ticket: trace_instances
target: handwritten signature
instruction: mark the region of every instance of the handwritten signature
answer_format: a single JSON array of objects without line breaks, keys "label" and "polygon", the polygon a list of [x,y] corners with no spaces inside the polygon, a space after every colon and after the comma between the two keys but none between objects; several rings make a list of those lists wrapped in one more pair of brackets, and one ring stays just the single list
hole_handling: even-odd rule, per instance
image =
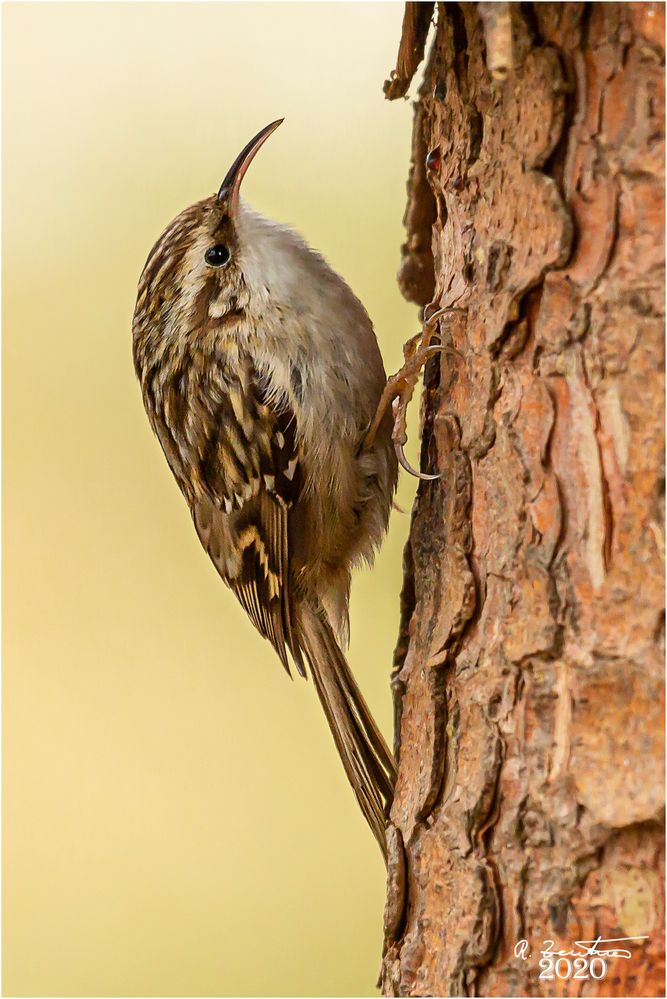
[{"label": "handwritten signature", "polygon": [[[649,936],[640,936],[636,937],[614,938],[604,938],[598,937],[592,940],[576,940],[571,949],[555,949],[555,944],[553,940],[543,940],[543,948],[539,953],[544,957],[589,957],[616,958],[629,959],[632,955],[630,949],[616,947],[609,949],[601,949],[600,945],[635,942],[647,940]],[[527,960],[530,953],[529,945],[527,940],[523,939],[517,942],[514,949],[515,957]]]}]

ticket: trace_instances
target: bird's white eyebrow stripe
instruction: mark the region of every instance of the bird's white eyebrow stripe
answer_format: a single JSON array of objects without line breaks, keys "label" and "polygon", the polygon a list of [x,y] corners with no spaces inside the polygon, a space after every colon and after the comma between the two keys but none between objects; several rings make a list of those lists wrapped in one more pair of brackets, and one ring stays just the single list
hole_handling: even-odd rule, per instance
[{"label": "bird's white eyebrow stripe", "polygon": [[[176,267],[187,251],[187,243],[183,242],[189,234],[197,230],[201,220],[200,215],[200,206],[196,205],[175,218],[161,235],[150,251],[142,272],[139,284],[139,294],[145,291],[159,277],[163,278],[170,269]],[[180,252],[173,252],[173,244],[179,245]]]}]

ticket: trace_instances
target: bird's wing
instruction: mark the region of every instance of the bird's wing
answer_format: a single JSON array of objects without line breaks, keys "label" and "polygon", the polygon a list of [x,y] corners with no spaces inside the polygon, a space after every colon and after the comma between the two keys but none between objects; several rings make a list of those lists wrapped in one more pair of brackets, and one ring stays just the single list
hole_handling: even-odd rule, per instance
[{"label": "bird's wing", "polygon": [[299,645],[294,632],[289,566],[289,513],[299,494],[301,483],[295,416],[287,406],[273,399],[252,368],[247,366],[238,381],[227,383],[225,394],[220,397],[215,426],[210,433],[199,468],[202,491],[192,504],[192,514],[199,538],[220,574],[230,586],[260,633],[271,641],[289,674],[287,653],[289,649],[299,673],[306,676]]}]

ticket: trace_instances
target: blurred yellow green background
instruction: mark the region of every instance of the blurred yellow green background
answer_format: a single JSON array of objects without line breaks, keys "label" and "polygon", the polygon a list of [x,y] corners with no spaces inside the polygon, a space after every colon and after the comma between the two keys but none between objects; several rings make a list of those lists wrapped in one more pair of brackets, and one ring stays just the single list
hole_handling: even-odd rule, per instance
[{"label": "blurred yellow green background", "polygon": [[[138,995],[373,995],[380,957],[385,870],[345,779],[311,683],[289,682],[269,646],[260,639],[201,551],[186,508],[145,419],[131,363],[130,326],[137,280],[148,250],[165,224],[184,206],[214,191],[238,151],[261,126],[283,114],[287,119],[252,166],[243,188],[253,207],[297,227],[341,272],[365,303],[375,323],[388,371],[400,367],[402,342],[416,330],[416,310],[401,300],[396,284],[410,146],[411,108],[406,102],[386,103],[381,85],[394,63],[403,12],[401,3],[9,4],[4,5],[3,324],[4,404],[4,953],[4,993],[17,996]],[[409,518],[394,513],[390,535],[373,572],[358,573],[353,587],[351,663],[386,734],[391,739],[390,664],[397,628],[402,549]],[[409,509],[415,485],[403,478],[398,500]]]}]

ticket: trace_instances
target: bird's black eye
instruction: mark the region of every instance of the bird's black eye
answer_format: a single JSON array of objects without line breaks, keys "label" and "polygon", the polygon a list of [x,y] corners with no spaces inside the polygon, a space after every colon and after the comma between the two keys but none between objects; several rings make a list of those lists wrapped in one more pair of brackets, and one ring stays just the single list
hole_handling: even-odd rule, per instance
[{"label": "bird's black eye", "polygon": [[205,253],[205,260],[208,265],[215,267],[220,267],[226,264],[230,258],[230,251],[224,244],[217,244],[208,248]]}]

